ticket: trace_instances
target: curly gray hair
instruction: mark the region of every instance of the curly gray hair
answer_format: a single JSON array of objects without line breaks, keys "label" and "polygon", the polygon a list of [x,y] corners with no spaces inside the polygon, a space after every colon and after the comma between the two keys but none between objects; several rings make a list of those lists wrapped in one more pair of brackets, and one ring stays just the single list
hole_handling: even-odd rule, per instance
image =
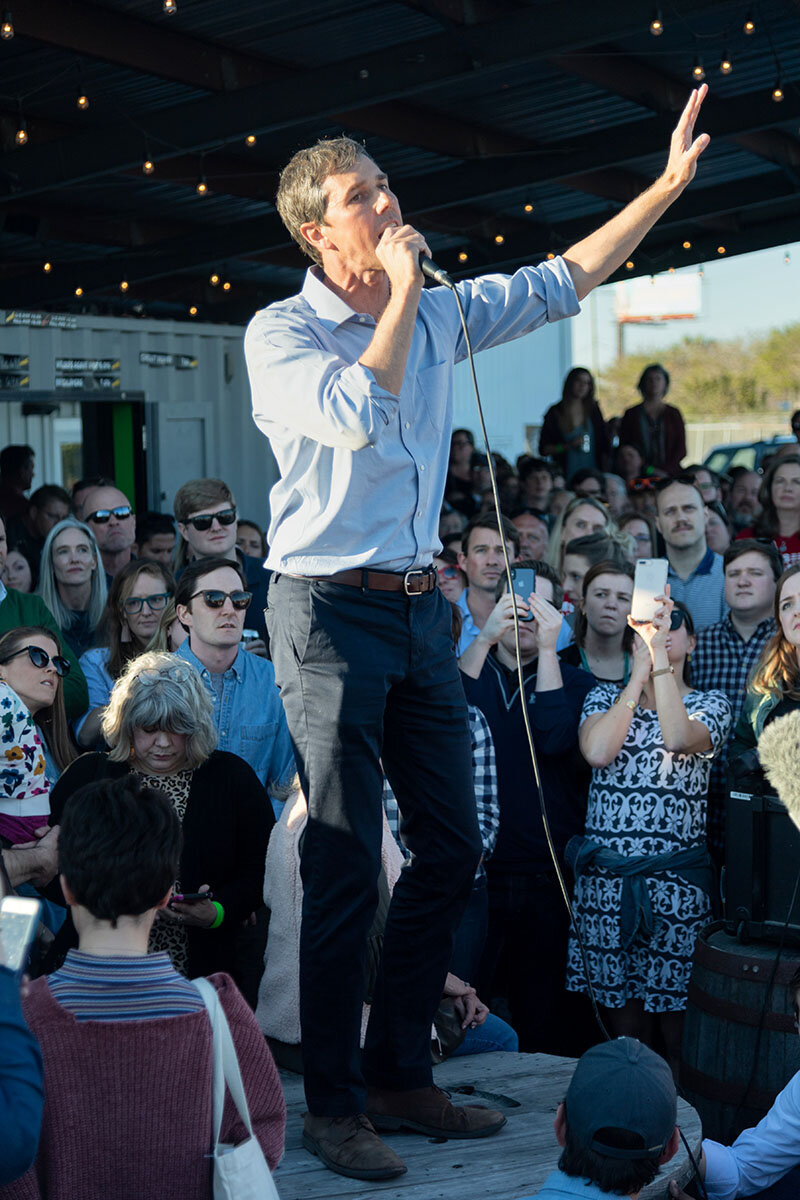
[{"label": "curly gray hair", "polygon": [[195,667],[165,652],[148,651],[130,661],[113,688],[102,724],[102,734],[110,748],[109,760],[124,763],[129,757],[135,729],[164,729],[187,736],[185,769],[194,769],[202,764],[216,747],[217,733],[213,718],[212,700]]}]

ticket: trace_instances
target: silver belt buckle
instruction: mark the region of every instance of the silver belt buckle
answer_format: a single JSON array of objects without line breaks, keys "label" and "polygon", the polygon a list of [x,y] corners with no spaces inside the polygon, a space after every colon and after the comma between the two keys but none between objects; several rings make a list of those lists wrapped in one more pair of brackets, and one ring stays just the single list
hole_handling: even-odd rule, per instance
[{"label": "silver belt buckle", "polygon": [[421,591],[411,591],[409,588],[409,582],[412,578],[419,577],[425,577],[429,573],[424,569],[414,569],[405,573],[403,582],[405,594],[409,596],[421,594]]}]

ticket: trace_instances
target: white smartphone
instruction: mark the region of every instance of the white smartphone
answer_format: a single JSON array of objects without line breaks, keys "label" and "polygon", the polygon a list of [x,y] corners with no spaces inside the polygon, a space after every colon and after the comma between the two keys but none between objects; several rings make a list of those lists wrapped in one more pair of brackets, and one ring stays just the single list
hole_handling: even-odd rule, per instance
[{"label": "white smartphone", "polygon": [[4,896],[0,902],[0,964],[19,974],[23,972],[27,963],[29,948],[36,932],[41,906],[41,902],[33,898],[18,896]]},{"label": "white smartphone", "polygon": [[635,566],[634,588],[632,597],[631,616],[634,621],[651,622],[659,606],[655,597],[663,595],[666,586],[668,570],[668,560],[664,558],[638,559]]}]

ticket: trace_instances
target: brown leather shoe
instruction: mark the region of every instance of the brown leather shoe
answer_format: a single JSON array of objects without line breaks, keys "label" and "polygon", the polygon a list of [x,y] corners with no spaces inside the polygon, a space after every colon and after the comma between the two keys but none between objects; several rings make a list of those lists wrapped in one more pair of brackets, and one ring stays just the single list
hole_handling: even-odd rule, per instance
[{"label": "brown leather shoe", "polygon": [[303,1146],[313,1154],[321,1158],[328,1168],[341,1175],[362,1180],[387,1180],[405,1174],[407,1169],[400,1158],[378,1137],[371,1123],[364,1114],[336,1118],[318,1117],[306,1112],[304,1119]]},{"label": "brown leather shoe", "polygon": [[430,1136],[451,1139],[473,1139],[491,1135],[499,1131],[506,1123],[506,1117],[500,1112],[481,1106],[453,1106],[444,1092],[435,1086],[404,1091],[394,1091],[383,1089],[368,1089],[366,1105],[368,1118],[377,1130],[392,1131],[404,1128]]}]

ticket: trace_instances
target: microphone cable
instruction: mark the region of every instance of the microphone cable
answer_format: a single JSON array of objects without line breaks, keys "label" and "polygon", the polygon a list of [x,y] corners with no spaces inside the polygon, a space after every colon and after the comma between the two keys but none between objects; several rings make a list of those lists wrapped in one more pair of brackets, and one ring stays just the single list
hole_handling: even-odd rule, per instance
[{"label": "microphone cable", "polygon": [[[525,694],[525,681],[521,655],[519,617],[516,602],[512,608],[514,628],[517,674],[522,715],[537,790],[539,807],[548,848],[560,890],[579,949],[594,1017],[605,1041],[613,1041],[602,1019],[591,977],[586,949],[572,906],[569,894],[552,837]],[[450,289],[455,298],[465,342],[481,435],[485,447],[495,513],[501,538],[505,575],[509,592],[514,596],[512,570],[505,539],[502,533],[502,516],[494,462],[488,436],[475,368],[472,344],[460,295],[452,278],[427,257],[420,260],[423,273],[439,285]],[[704,1200],[709,1199],[696,1159],[682,1130],[678,1125],[679,1134]]]},{"label": "microphone cable", "polygon": [[[605,1040],[612,1040],[601,1017],[589,970],[588,958],[582,936],[575,918],[569,894],[552,837],[525,694],[525,682],[521,653],[519,619],[516,602],[512,607],[514,628],[517,674],[522,715],[537,792],[544,833],[560,890],[579,949],[594,1017]],[[495,467],[486,426],[475,368],[472,344],[460,295],[451,277],[427,257],[420,260],[424,275],[441,285],[448,287],[455,297],[466,347],[481,434],[486,452],[494,509],[501,537],[505,575],[509,592],[514,595],[512,569],[505,539],[502,534],[503,523]]]}]

